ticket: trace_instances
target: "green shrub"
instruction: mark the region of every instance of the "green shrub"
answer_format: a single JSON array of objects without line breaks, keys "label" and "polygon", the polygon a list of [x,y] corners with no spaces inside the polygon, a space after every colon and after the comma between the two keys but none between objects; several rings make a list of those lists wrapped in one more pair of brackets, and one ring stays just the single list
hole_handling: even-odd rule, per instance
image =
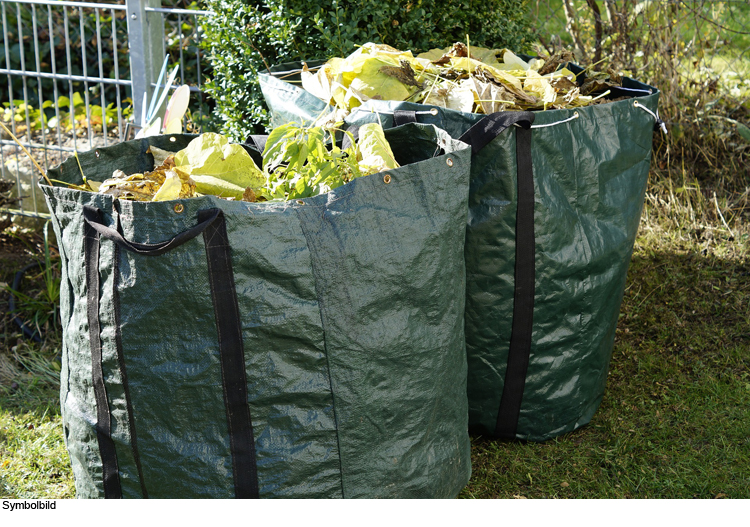
[{"label": "green shrub", "polygon": [[319,59],[348,55],[359,45],[369,42],[385,43],[398,48],[419,52],[469,39],[471,45],[491,47],[507,47],[520,52],[533,36],[528,25],[527,0],[498,0],[449,2],[428,0],[412,0],[404,4],[385,2],[381,0],[266,0],[262,2],[247,0],[207,0],[207,7],[217,14],[207,26],[203,46],[208,51],[213,67],[213,76],[206,88],[216,103],[215,116],[217,128],[236,139],[244,139],[249,132],[260,133],[267,122],[265,106],[257,81],[257,74],[272,65],[289,61]]}]

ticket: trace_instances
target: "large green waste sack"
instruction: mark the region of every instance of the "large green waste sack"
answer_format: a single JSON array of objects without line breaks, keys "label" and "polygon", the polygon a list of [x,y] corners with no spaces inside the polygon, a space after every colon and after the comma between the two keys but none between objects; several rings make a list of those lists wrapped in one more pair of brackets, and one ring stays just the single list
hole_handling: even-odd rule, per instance
[{"label": "large green waste sack", "polygon": [[[465,254],[467,271],[466,330],[468,365],[469,424],[472,432],[496,437],[540,441],[577,429],[590,421],[603,397],[627,271],[644,200],[658,100],[657,89],[625,77],[622,88],[612,89],[611,97],[622,99],[584,108],[532,112],[505,112],[507,119],[532,128],[521,146],[516,138],[523,128],[514,127],[517,133],[502,133],[473,157]],[[378,120],[385,127],[411,120],[434,124],[458,138],[490,117],[408,102],[369,100],[346,117],[349,126]],[[326,111],[326,104],[293,83],[289,72],[302,67],[299,63],[281,65],[259,79],[275,125],[291,119],[302,121]],[[568,63],[583,83],[582,69]],[[274,76],[274,70],[282,70],[284,81]]]},{"label": "large green waste sack", "polygon": [[[171,498],[290,497],[316,498],[455,497],[470,477],[470,448],[467,430],[466,363],[463,323],[465,278],[463,257],[470,150],[432,126],[409,125],[386,132],[401,168],[357,179],[326,194],[292,202],[250,203],[208,196],[164,202],[113,200],[111,196],[43,184],[62,256],[61,312],[64,336],[61,399],[64,431],[79,497]],[[117,168],[129,174],[154,167],[148,144],[174,151],[184,147],[191,136],[173,136],[137,140],[83,154],[50,171],[50,178],[81,185],[81,170],[90,180],[105,179]]]}]

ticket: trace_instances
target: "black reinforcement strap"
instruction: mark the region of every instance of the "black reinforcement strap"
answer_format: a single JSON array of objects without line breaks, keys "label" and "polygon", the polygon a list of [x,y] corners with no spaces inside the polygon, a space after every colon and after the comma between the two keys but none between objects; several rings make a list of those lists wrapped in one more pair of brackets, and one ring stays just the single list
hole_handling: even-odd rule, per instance
[{"label": "black reinforcement strap", "polygon": [[514,303],[512,327],[507,366],[495,431],[495,437],[513,439],[516,434],[531,349],[535,286],[535,245],[534,222],[534,183],[531,153],[531,141],[532,131],[528,128],[516,128],[517,184],[516,246]]},{"label": "black reinforcement strap", "polygon": [[129,384],[122,342],[119,290],[120,278],[120,272],[119,265],[121,249],[119,245],[114,244],[113,271],[112,301],[114,308],[115,340],[115,345],[118,363],[121,372],[122,386],[126,403],[126,408],[128,419],[128,427],[132,452],[138,475],[138,480],[141,488],[142,498],[147,499],[148,497],[139,451],[135,423],[135,419],[129,387]]},{"label": "black reinforcement strap", "polygon": [[102,346],[100,338],[99,303],[100,282],[99,277],[99,259],[100,235],[89,224],[85,224],[85,258],[87,297],[87,314],[92,364],[92,381],[97,410],[96,434],[102,462],[104,498],[122,498],[122,492],[119,477],[119,472],[115,448],[111,435],[111,417],[104,380],[102,361]]},{"label": "black reinforcement strap", "polygon": [[410,123],[417,123],[416,112],[412,110],[395,110],[393,115],[394,119],[394,126],[399,126]]},{"label": "black reinforcement strap", "polygon": [[472,146],[472,151],[475,155],[500,134],[511,126],[516,124],[517,190],[516,247],[514,301],[512,328],[506,371],[494,435],[503,438],[515,438],[530,355],[535,287],[534,183],[531,150],[531,128],[535,115],[531,112],[498,112],[489,115],[479,121],[463,134],[460,140]]},{"label": "black reinforcement strap", "polygon": [[[257,474],[255,445],[247,394],[247,385],[241,323],[232,267],[231,252],[224,216],[222,212],[210,222],[204,233],[210,283],[219,343],[223,390],[230,441],[236,498],[259,498]],[[198,219],[200,223],[211,217],[212,210],[199,211]]]},{"label": "black reinforcement strap", "polygon": [[[241,324],[234,280],[230,247],[223,212],[219,209],[205,209],[198,212],[198,224],[163,242],[152,244],[135,243],[125,239],[118,229],[103,224],[101,210],[85,205],[84,210],[86,248],[86,273],[88,292],[88,312],[94,370],[94,384],[98,413],[97,429],[104,467],[105,497],[121,497],[114,446],[109,434],[111,420],[108,410],[101,366],[101,345],[99,339],[99,245],[101,235],[133,253],[148,256],[157,256],[177,247],[203,233],[208,264],[208,270],[219,343],[223,391],[230,441],[236,498],[259,498],[255,446],[247,395],[247,386]],[[106,415],[101,415],[104,408]]]}]

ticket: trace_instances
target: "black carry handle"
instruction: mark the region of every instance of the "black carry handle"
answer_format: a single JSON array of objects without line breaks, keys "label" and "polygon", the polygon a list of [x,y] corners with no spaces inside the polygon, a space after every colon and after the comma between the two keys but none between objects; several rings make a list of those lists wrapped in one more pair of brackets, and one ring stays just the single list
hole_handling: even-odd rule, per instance
[{"label": "black carry handle", "polygon": [[111,436],[111,416],[108,406],[103,372],[99,317],[99,246],[101,236],[138,255],[157,256],[177,247],[203,233],[207,258],[208,272],[218,337],[223,392],[229,436],[236,498],[259,498],[254,436],[248,400],[242,328],[232,264],[231,251],[224,214],[219,208],[198,211],[198,224],[162,242],[151,244],[137,243],[126,240],[119,230],[103,225],[101,210],[90,206],[84,206],[86,265],[88,316],[92,357],[92,376],[97,405],[97,432],[103,467],[103,479],[105,498],[122,498],[116,453]]},{"label": "black carry handle", "polygon": [[208,214],[204,219],[203,214],[199,215],[199,223],[167,240],[156,243],[138,243],[127,240],[117,229],[103,225],[101,217],[101,210],[88,206],[83,207],[83,216],[86,223],[102,236],[116,243],[127,250],[140,255],[151,256],[157,256],[165,253],[179,246],[203,233],[218,217],[221,213],[220,209],[208,209],[204,212]]},{"label": "black carry handle", "polygon": [[530,129],[535,117],[534,112],[520,112],[498,112],[488,115],[476,123],[463,134],[459,139],[461,141],[471,145],[473,153],[477,153],[505,130],[516,123],[523,129]]}]

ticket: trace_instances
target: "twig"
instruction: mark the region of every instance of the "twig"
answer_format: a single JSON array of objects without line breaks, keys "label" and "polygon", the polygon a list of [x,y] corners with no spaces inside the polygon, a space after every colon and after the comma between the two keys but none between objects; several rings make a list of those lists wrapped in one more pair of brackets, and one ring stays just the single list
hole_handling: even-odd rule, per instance
[{"label": "twig", "polygon": [[595,40],[596,42],[595,47],[594,62],[598,62],[601,57],[602,50],[601,46],[603,34],[603,30],[600,10],[595,0],[585,0],[594,14],[595,28]]},{"label": "twig", "polygon": [[46,173],[32,156],[29,152],[10,130],[0,120],[0,125],[21,148],[40,172],[44,178],[47,182],[49,186],[53,186]]},{"label": "twig", "polygon": [[727,223],[720,210],[719,203],[718,205],[717,195],[715,191],[713,193],[713,199],[716,209],[717,212],[723,224],[729,232],[731,237],[735,239],[735,236],[733,232]]}]

